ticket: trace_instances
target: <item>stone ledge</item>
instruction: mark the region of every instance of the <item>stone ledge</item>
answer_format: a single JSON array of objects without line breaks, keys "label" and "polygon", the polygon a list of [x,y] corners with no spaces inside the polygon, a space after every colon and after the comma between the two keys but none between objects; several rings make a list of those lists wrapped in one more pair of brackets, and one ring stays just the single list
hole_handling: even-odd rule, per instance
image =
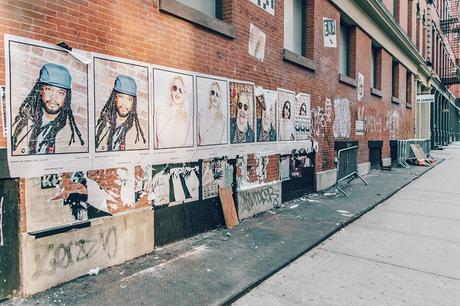
[{"label": "stone ledge", "polygon": [[340,82],[344,83],[348,85],[356,88],[357,87],[357,83],[356,79],[350,77],[343,74],[339,74],[339,82]]},{"label": "stone ledge", "polygon": [[383,95],[381,90],[375,88],[371,88],[371,95],[378,96],[376,97],[382,98]]},{"label": "stone ledge", "polygon": [[308,69],[312,71],[316,71],[316,66],[313,60],[298,54],[287,49],[283,49],[283,60],[284,60]]},{"label": "stone ledge", "polygon": [[159,7],[160,11],[165,12],[185,20],[189,21],[205,28],[223,35],[229,38],[235,39],[235,31],[234,26],[216,18],[214,18],[203,13],[190,7],[175,0],[160,0],[160,4]]}]

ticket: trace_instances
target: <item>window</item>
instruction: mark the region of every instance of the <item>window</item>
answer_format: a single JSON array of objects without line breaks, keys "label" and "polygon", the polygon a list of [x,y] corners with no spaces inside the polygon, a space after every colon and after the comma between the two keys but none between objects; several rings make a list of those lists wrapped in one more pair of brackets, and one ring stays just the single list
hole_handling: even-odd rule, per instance
[{"label": "window", "polygon": [[[397,99],[398,97],[399,99],[399,64],[397,61],[393,61],[392,66],[392,97]],[[392,102],[396,102],[394,98]]]},{"label": "window", "polygon": [[305,56],[305,4],[303,0],[284,0],[284,48],[290,51],[299,55]]},{"label": "window", "polygon": [[341,22],[340,27],[340,35],[339,58],[339,73],[348,76],[350,76],[350,36],[349,26]]},{"label": "window", "polygon": [[413,87],[412,74],[410,71],[407,71],[406,74],[406,104],[412,104],[412,91]]},{"label": "window", "polygon": [[230,0],[160,0],[159,7],[161,12],[166,12],[170,14],[199,25],[202,27],[230,38],[235,38],[234,28],[232,24],[226,22],[230,17],[225,15],[223,8],[227,1],[232,1]]},{"label": "window", "polygon": [[372,46],[371,51],[371,58],[372,56],[371,63],[371,84],[372,88],[379,89],[380,89],[379,79],[380,75],[380,50],[377,46]]},{"label": "window", "polygon": [[[315,1],[309,0],[284,0],[284,40],[283,59],[290,62],[314,71],[316,68],[313,60],[314,46],[313,42],[314,24],[313,7]],[[307,44],[307,41],[311,41],[312,42]]]},{"label": "window", "polygon": [[211,17],[217,18],[216,16],[220,14],[216,14],[216,2],[218,1],[208,0],[176,0],[176,1],[186,5]]}]

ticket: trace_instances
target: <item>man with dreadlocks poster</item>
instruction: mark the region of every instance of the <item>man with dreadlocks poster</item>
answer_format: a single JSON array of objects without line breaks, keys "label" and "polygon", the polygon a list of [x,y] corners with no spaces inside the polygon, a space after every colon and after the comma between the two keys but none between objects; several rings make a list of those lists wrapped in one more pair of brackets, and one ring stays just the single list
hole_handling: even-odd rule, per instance
[{"label": "man with dreadlocks poster", "polygon": [[[96,151],[123,151],[129,149],[127,145],[127,136],[134,126],[136,134],[134,144],[140,142],[145,144],[146,140],[144,133],[140,125],[137,113],[137,88],[136,81],[129,76],[123,75],[119,75],[115,81],[114,87],[109,97],[102,110],[96,125]],[[130,139],[134,137],[128,137]]]},{"label": "man with dreadlocks poster", "polygon": [[61,136],[63,130],[66,126],[70,128],[70,134],[67,139],[67,146],[70,146],[76,142],[82,146],[86,143],[84,140],[75,119],[71,105],[71,88],[72,78],[68,69],[64,66],[52,63],[47,63],[42,66],[39,73],[39,77],[34,86],[28,95],[20,105],[18,114],[13,118],[11,141],[13,155],[25,155],[48,154],[67,152],[69,151],[59,146],[66,146],[66,144],[56,142],[57,136]]}]

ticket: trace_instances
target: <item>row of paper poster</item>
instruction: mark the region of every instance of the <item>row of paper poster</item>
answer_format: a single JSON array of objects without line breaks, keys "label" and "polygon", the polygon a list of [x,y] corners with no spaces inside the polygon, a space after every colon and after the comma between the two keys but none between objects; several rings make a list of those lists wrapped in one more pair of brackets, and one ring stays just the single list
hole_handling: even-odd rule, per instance
[{"label": "row of paper poster", "polygon": [[[7,122],[9,163],[11,176],[28,177],[61,172],[125,166],[135,164],[160,164],[166,162],[180,162],[212,157],[225,154],[229,155],[257,150],[291,150],[290,144],[264,145],[269,142],[305,140],[310,136],[310,96],[279,89],[275,91],[256,87],[250,82],[228,80],[223,78],[163,67],[82,51],[90,59],[90,64],[86,65],[60,47],[32,40],[6,35],[5,44],[7,67]],[[259,147],[250,146],[232,148],[231,144],[243,144],[256,143]]]}]

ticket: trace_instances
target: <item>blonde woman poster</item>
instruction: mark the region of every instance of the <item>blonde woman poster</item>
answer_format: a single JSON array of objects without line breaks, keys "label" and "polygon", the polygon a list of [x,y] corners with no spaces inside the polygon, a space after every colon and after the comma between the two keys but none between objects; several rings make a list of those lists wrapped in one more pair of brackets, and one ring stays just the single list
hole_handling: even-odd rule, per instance
[{"label": "blonde woman poster", "polygon": [[170,71],[154,69],[154,102],[155,114],[154,118],[155,134],[155,148],[159,149],[168,148],[190,147],[194,145],[193,136],[193,116],[194,112],[193,105],[193,76],[187,74]]},{"label": "blonde woman poster", "polygon": [[197,77],[196,81],[198,112],[198,145],[200,146],[224,144],[228,143],[227,128],[227,111],[228,107],[227,82],[215,79],[203,77]]}]

